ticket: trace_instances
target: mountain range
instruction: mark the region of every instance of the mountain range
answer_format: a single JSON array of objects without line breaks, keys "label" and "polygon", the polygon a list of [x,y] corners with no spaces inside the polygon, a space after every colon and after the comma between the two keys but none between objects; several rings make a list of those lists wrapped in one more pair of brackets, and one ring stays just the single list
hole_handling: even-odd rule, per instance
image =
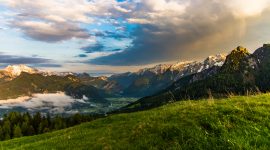
[{"label": "mountain range", "polygon": [[93,77],[86,73],[81,74],[68,72],[60,73],[55,72],[43,71],[23,65],[15,65],[7,67],[0,72],[0,99],[14,98],[35,93],[47,93],[61,91],[75,98],[81,98],[85,96],[97,102],[106,102],[106,97],[135,97],[142,98],[122,109],[127,111],[131,108],[135,110],[155,107],[173,101],[187,99],[196,99],[213,97],[217,98],[232,95],[242,95],[248,93],[264,92],[269,91],[270,87],[268,84],[270,81],[270,44],[265,44],[252,54],[245,48],[240,46],[233,50],[228,56],[220,54],[208,57],[202,61],[192,61],[180,62],[173,64],[162,64],[149,68],[145,68],[135,72],[130,72],[113,75],[109,77],[102,76],[100,77]]},{"label": "mountain range", "polygon": [[151,95],[157,92],[166,88],[179,79],[188,75],[201,72],[205,70],[214,66],[222,66],[226,58],[226,55],[218,54],[220,55],[210,56],[203,61],[192,61],[180,62],[173,64],[162,64],[155,66],[152,68],[145,68],[133,73],[129,72],[121,74],[113,75],[107,79],[110,81],[114,81],[118,83],[119,87],[121,87],[123,91],[119,91],[122,95],[136,97],[142,97]]},{"label": "mountain range", "polygon": [[36,93],[55,93],[61,91],[72,97],[81,99],[85,96],[90,100],[97,102],[105,103],[107,102],[104,96],[106,95],[105,91],[98,89],[93,86],[84,84],[75,74],[71,73],[65,73],[47,72],[43,71],[23,65],[11,65],[0,71],[0,100],[8,99],[17,98],[21,96],[30,96]]},{"label": "mountain range", "polygon": [[240,46],[235,49],[227,56],[225,61],[222,66],[214,66],[207,69],[201,72],[195,73],[179,79],[170,86],[163,90],[151,96],[145,97],[125,107],[122,111],[129,111],[145,109],[155,107],[172,102],[180,100],[193,99],[212,98],[216,98],[227,97],[233,95],[246,95],[262,92],[266,92],[270,90],[270,44],[264,44],[261,48],[257,49],[252,55],[246,48]]},{"label": "mountain range", "polygon": [[[91,98],[97,97],[99,99],[104,96],[117,97],[121,96],[130,97],[142,97],[151,95],[166,88],[179,79],[186,76],[203,71],[214,66],[220,66],[224,63],[226,56],[219,54],[220,55],[210,56],[203,61],[192,61],[180,62],[173,64],[162,64],[149,68],[145,68],[135,72],[130,72],[113,75],[109,77],[102,76],[98,77],[93,77],[86,73],[58,72],[45,71],[23,65],[10,65],[0,71],[0,90],[3,89],[0,95],[0,99],[15,98],[21,96],[37,93],[64,91],[68,94],[78,98],[84,97],[82,95],[87,95]],[[98,93],[104,93],[102,94],[96,94]]]}]

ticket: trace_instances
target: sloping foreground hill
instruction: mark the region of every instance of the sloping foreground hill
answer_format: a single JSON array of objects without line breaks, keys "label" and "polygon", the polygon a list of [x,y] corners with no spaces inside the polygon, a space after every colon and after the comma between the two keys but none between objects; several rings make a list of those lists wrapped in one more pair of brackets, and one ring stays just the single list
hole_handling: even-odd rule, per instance
[{"label": "sloping foreground hill", "polygon": [[0,142],[1,149],[94,149],[186,149],[270,149],[270,94],[263,95],[246,97],[233,97],[229,99],[217,100],[184,101],[166,105],[155,109],[135,113],[114,115],[108,117],[67,129],[42,135],[30,137],[26,137],[3,142]]}]

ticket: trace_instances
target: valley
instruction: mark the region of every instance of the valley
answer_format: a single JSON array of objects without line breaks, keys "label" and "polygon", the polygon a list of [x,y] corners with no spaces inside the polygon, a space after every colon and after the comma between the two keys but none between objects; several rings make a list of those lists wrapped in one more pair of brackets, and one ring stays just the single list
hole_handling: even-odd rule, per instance
[{"label": "valley", "polygon": [[[269,44],[265,44],[251,55],[246,48],[240,46],[235,49],[228,55],[216,55],[210,56],[202,61],[196,61],[178,62],[174,64],[163,64],[148,68],[142,69],[136,72],[132,72],[117,74],[108,77],[104,76],[96,77],[92,77],[86,73],[79,74],[70,72],[64,73],[59,72],[43,71],[23,65],[19,65],[9,66],[1,71],[0,98],[4,100],[7,99],[14,99],[22,97],[29,97],[27,102],[40,101],[42,105],[36,107],[41,111],[48,113],[58,109],[63,110],[59,114],[78,113],[101,113],[135,111],[157,107],[172,102],[180,100],[207,98],[211,97],[216,98],[220,98],[232,95],[243,95],[247,93],[252,94],[269,91],[269,86],[263,84],[268,82],[268,71],[269,63],[267,58],[270,58],[269,51]],[[54,101],[61,101],[66,98],[67,105],[57,107],[49,104],[52,102],[44,100],[48,98],[50,101],[52,94],[58,92],[62,92],[62,96],[56,96]],[[10,105],[4,104],[8,107],[12,106],[12,109],[2,109],[3,113],[9,110],[29,111],[29,108],[14,105]],[[32,96],[36,94],[42,95],[41,98]],[[0,106],[5,107],[3,103]]]},{"label": "valley", "polygon": [[270,150],[270,0],[0,0],[0,150]]},{"label": "valley", "polygon": [[[2,72],[0,88],[1,90],[0,97],[5,99],[0,100],[0,116],[11,114],[15,111],[21,113],[28,113],[34,115],[39,112],[44,116],[49,113],[52,117],[62,116],[64,120],[69,120],[78,114],[90,116],[90,122],[66,129],[64,125],[57,131],[53,130],[57,127],[49,126],[52,130],[48,134],[44,131],[36,134],[42,134],[34,138],[30,137],[25,137],[4,142],[0,142],[1,146],[12,148],[12,146],[7,146],[10,141],[22,149],[51,149],[50,144],[60,149],[68,146],[74,146],[78,149],[84,149],[88,144],[95,145],[93,149],[99,149],[99,147],[112,147],[122,149],[145,149],[145,146],[159,149],[163,147],[191,149],[200,147],[217,148],[220,144],[225,145],[220,149],[230,148],[234,149],[238,148],[251,149],[255,147],[262,149],[268,147],[267,137],[268,127],[264,125],[268,120],[261,116],[268,118],[270,111],[265,111],[268,106],[270,95],[261,93],[268,93],[270,88],[268,76],[269,72],[270,44],[265,44],[252,54],[245,48],[240,46],[233,50],[226,57],[222,55],[210,56],[203,61],[178,62],[172,65],[158,65],[151,68],[142,69],[136,72],[117,74],[107,77],[92,77],[86,73],[45,73],[33,68],[22,65],[16,66],[9,66]],[[254,136],[260,136],[259,143],[254,144]],[[69,141],[58,145],[58,139]],[[91,143],[94,138],[101,140],[101,142]],[[129,145],[131,140],[135,141],[134,145]],[[81,142],[82,136],[88,137]],[[15,131],[15,125],[9,129]],[[37,141],[29,144],[25,141]],[[85,134],[74,133],[75,130]],[[245,135],[252,136],[246,140]],[[122,126],[120,131],[116,126]],[[190,140],[193,144],[185,143]],[[15,134],[10,133],[13,139]],[[256,124],[259,118],[260,124]],[[105,130],[108,134],[102,134]],[[116,142],[112,139],[118,138]],[[36,126],[37,129],[43,126]]]},{"label": "valley", "polygon": [[197,61],[179,62],[175,64],[164,64],[155,66],[151,68],[142,69],[136,72],[116,74],[109,77],[102,76],[98,77],[92,77],[86,73],[60,72],[45,71],[23,65],[11,65],[0,71],[1,76],[0,77],[1,84],[0,85],[0,99],[3,99],[0,103],[0,116],[11,111],[28,112],[34,113],[39,111],[43,113],[59,114],[64,115],[78,113],[89,114],[93,113],[104,114],[121,108],[134,102],[142,97],[151,95],[165,88],[179,79],[194,73],[198,73],[212,67],[222,65],[226,59],[225,55],[216,55],[214,56],[210,56],[203,61]]},{"label": "valley", "polygon": [[67,95],[61,91],[57,93],[37,94],[32,95],[31,97],[27,96],[21,97],[14,99],[0,100],[0,116],[7,114],[14,111],[22,113],[29,112],[27,113],[34,114],[39,112],[45,115],[49,114],[53,116],[58,115],[64,116],[68,116],[73,115],[78,113],[81,114],[107,114],[107,113],[121,108],[137,100],[137,98],[124,97],[120,98],[107,98],[108,103],[97,103],[92,101],[85,97],[82,99],[77,99]]}]

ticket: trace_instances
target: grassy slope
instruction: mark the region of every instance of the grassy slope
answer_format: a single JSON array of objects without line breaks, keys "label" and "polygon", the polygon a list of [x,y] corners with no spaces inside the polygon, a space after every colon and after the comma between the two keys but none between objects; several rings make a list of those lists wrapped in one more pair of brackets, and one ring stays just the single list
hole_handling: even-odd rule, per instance
[{"label": "grassy slope", "polygon": [[235,149],[268,149],[270,145],[270,94],[247,97],[235,97],[225,100],[211,100],[191,101],[179,102],[160,107],[152,110],[127,114],[114,115],[88,123],[83,124],[75,127],[55,132],[37,136],[21,138],[3,142],[0,142],[0,149],[92,149],[165,149]]}]

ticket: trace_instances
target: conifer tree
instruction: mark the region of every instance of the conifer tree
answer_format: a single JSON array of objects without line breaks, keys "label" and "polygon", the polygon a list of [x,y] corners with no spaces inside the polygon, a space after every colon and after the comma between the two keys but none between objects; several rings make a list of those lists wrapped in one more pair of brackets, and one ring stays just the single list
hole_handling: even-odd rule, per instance
[{"label": "conifer tree", "polygon": [[14,127],[13,136],[15,138],[22,137],[23,136],[22,133],[21,129],[19,125],[15,125]]}]

